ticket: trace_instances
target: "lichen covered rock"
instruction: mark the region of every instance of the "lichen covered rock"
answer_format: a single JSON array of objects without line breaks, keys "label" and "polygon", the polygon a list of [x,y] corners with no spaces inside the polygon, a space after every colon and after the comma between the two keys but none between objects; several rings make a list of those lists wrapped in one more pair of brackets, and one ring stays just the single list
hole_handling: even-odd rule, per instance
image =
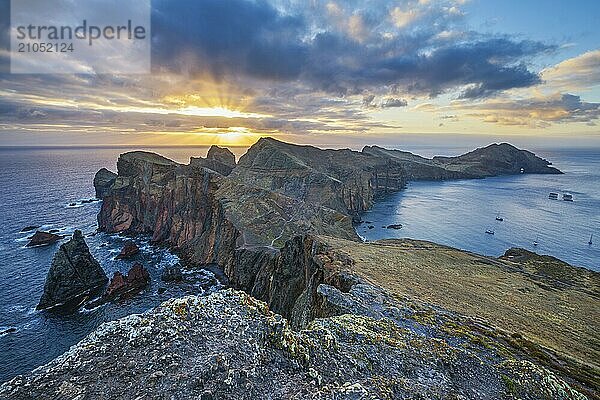
[{"label": "lichen covered rock", "polygon": [[584,397],[559,378],[540,367],[533,372],[539,381],[529,381],[533,375],[529,364],[505,360],[493,351],[485,353],[450,337],[435,337],[435,327],[416,323],[411,327],[398,324],[393,315],[400,304],[393,301],[378,304],[392,317],[349,314],[314,320],[303,332],[293,331],[284,318],[269,311],[267,305],[241,292],[226,290],[204,297],[189,297],[167,301],[153,311],[142,315],[135,315],[104,324],[80,343],[55,360],[25,376],[18,376],[0,387],[0,397],[12,399],[51,399],[55,397],[120,399],[124,398],[183,399],[213,398],[226,399],[279,399],[292,398],[331,399],[372,398],[407,399],[510,399],[517,392],[522,399],[576,399]]}]

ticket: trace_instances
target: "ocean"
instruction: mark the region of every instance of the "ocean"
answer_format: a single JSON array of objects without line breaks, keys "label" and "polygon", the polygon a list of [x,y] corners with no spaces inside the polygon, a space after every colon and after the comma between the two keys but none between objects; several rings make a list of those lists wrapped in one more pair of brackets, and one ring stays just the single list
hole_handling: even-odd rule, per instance
[{"label": "ocean", "polygon": [[[382,199],[369,211],[362,216],[363,222],[356,230],[364,240],[371,241],[386,238],[409,238],[426,240],[489,256],[499,256],[512,247],[520,247],[542,254],[555,256],[573,265],[600,271],[600,149],[563,149],[559,150],[534,150],[536,154],[552,162],[565,175],[531,175],[505,176],[474,180],[465,180],[438,182],[411,182],[405,190]],[[562,193],[570,193],[575,198],[573,202],[562,201]],[[559,200],[548,199],[551,192],[559,193]],[[386,228],[393,224],[401,224],[402,228],[398,230]],[[594,235],[596,243],[589,245],[590,235]],[[431,156],[431,149],[422,149],[427,156]],[[497,222],[496,216],[504,220]],[[493,231],[493,236],[485,231]],[[409,149],[416,152],[420,149]]]},{"label": "ocean", "polygon": [[[144,312],[169,298],[190,294],[209,293],[220,286],[211,273],[201,271],[186,278],[186,285],[164,284],[159,280],[163,267],[177,263],[178,258],[165,249],[152,247],[146,238],[136,239],[143,250],[138,259],[151,271],[151,285],[140,294],[122,302],[64,316],[34,310],[42,293],[46,273],[59,244],[37,248],[26,248],[28,233],[20,233],[22,227],[39,224],[44,230],[59,229],[64,235],[81,228],[93,255],[98,259],[109,277],[116,271],[126,272],[133,262],[113,260],[126,239],[118,235],[94,234],[100,203],[81,203],[95,196],[92,181],[97,170],[104,167],[114,171],[119,154],[133,149],[117,148],[0,148],[0,277],[0,332],[13,326],[17,332],[0,335],[0,382],[29,371],[63,353],[102,323],[130,314]],[[597,233],[600,244],[600,150],[561,150],[536,151],[554,163],[565,175],[527,175],[448,182],[414,182],[405,190],[381,200],[363,218],[366,222],[357,227],[357,232],[367,240],[394,237],[407,237],[428,240],[496,257],[514,245],[556,256],[575,265],[600,271],[600,246],[587,244],[590,234]],[[189,147],[149,149],[179,162],[188,162],[190,156],[204,156],[208,148]],[[420,147],[401,147],[426,156],[435,154],[454,155],[471,149]],[[573,193],[575,199],[572,203],[548,200],[550,191]],[[398,222],[404,226],[399,231],[382,227]],[[245,152],[245,148],[233,148],[237,156]],[[497,214],[504,218],[503,222],[495,221]],[[488,229],[495,230],[495,235],[485,234]],[[167,290],[161,294],[157,293],[161,286]]]}]

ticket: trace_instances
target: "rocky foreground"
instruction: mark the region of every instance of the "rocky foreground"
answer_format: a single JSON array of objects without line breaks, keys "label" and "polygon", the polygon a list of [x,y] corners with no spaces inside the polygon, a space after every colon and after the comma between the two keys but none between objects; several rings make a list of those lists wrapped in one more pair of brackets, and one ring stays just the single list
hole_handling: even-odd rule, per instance
[{"label": "rocky foreground", "polygon": [[514,357],[496,342],[479,334],[484,328],[469,321],[403,299],[399,301],[377,288],[364,283],[354,285],[347,294],[329,285],[320,285],[319,293],[339,315],[314,320],[301,332],[293,331],[286,320],[270,311],[267,305],[242,292],[227,290],[204,297],[190,297],[168,301],[150,313],[132,316],[105,324],[59,358],[24,377],[17,377],[0,388],[0,395],[11,399],[92,398],[115,399],[277,399],[281,398],[342,399],[392,398],[407,399],[586,399],[583,395],[553,372],[524,358]]},{"label": "rocky foreground", "polygon": [[[340,239],[307,237],[303,240],[307,253],[303,254],[312,269],[303,272],[309,277],[288,320],[270,310],[267,304],[243,292],[228,289],[205,297],[191,297],[170,300],[153,311],[105,324],[59,358],[25,376],[18,377],[0,387],[0,397],[15,399],[63,398],[68,399],[257,399],[307,398],[316,399],[582,399],[597,397],[598,369],[532,342],[527,328],[519,325],[513,333],[492,325],[482,318],[463,316],[421,301],[410,295],[414,286],[417,293],[425,282],[418,276],[401,290],[388,281],[403,282],[402,269],[418,272],[417,268],[399,263],[397,270],[386,266],[403,255],[419,260],[406,246],[425,246],[425,242],[387,241],[354,247]],[[431,245],[425,257],[442,258],[447,251],[455,262],[449,269],[479,261],[483,268],[497,269],[495,274],[515,275],[515,289],[505,294],[508,300],[519,291],[519,286],[534,286],[539,277],[508,270],[516,264]],[[595,280],[590,287],[570,288],[597,305],[597,275],[589,275]],[[469,289],[484,309],[499,298],[484,295],[488,288]],[[384,280],[387,290],[370,283],[372,271],[378,267],[390,276]],[[392,250],[382,259],[361,259],[390,246]],[[526,308],[527,318],[539,320],[547,317]],[[302,330],[291,329],[298,320],[307,322]],[[554,301],[564,294],[550,292],[546,295]],[[458,278],[449,276],[449,285],[459,286]],[[458,297],[453,291],[448,290],[449,303]],[[582,316],[578,310],[562,310],[573,314],[568,317]],[[535,293],[522,300],[535,299]],[[433,268],[420,274],[435,273]],[[594,361],[595,354],[590,354],[588,361]],[[293,294],[281,293],[282,299]]]},{"label": "rocky foreground", "polygon": [[533,154],[507,145],[493,145],[459,157],[426,159],[407,153],[370,147],[358,152],[291,145],[271,139],[260,139],[237,164],[229,150],[213,147],[206,158],[195,158],[185,166],[152,153],[134,152],[120,156],[117,175],[103,169],[96,177],[96,191],[104,196],[98,227],[107,233],[151,234],[154,242],[176,250],[188,268],[214,266],[222,269],[233,288],[204,297],[176,298],[145,314],[107,323],[53,362],[0,386],[0,396],[12,399],[78,398],[199,399],[559,399],[599,398],[599,274],[515,248],[498,260],[424,242],[392,240],[361,244],[351,223],[381,195],[401,189],[409,180],[475,178],[504,174],[531,173],[561,173]]}]

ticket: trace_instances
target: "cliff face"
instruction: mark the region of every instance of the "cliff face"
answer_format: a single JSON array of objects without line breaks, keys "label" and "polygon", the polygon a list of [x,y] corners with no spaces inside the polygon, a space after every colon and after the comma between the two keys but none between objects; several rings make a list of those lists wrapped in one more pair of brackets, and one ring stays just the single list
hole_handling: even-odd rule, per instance
[{"label": "cliff face", "polygon": [[530,152],[525,150],[521,150],[507,143],[493,144],[486,147],[475,150],[464,155],[456,157],[434,157],[434,161],[441,163],[446,168],[450,170],[457,171],[478,177],[485,177],[489,176],[517,174],[523,171],[523,173],[548,174],[561,174],[559,170],[550,166],[550,162],[541,158]]},{"label": "cliff face", "polygon": [[117,176],[118,175],[110,171],[105,168],[101,168],[95,175],[93,182],[96,194],[96,198],[101,199],[105,196],[112,186]]},{"label": "cliff face", "polygon": [[236,249],[258,246],[281,246],[287,239],[302,233],[313,233],[330,234],[351,239],[356,238],[349,217],[324,207],[309,206],[298,200],[279,193],[248,186],[237,180],[227,178],[207,168],[180,165],[168,160],[137,152],[122,155],[118,162],[118,175],[104,199],[98,218],[99,230],[111,233],[123,232],[128,234],[145,233],[151,234],[153,242],[167,244],[178,250],[190,264],[204,264],[215,263],[223,267],[231,265],[236,257]]},{"label": "cliff face", "polygon": [[192,157],[190,160],[190,165],[196,167],[202,167],[210,169],[219,173],[225,176],[229,175],[236,165],[235,155],[228,149],[212,145],[209,150],[206,158],[198,158]]},{"label": "cliff face", "polygon": [[365,211],[371,207],[376,196],[401,189],[405,186],[406,178],[402,167],[394,160],[389,157],[379,157],[348,150],[324,150],[311,146],[299,146],[281,142],[270,138],[262,138],[240,158],[239,163],[231,175],[251,185],[278,192],[311,204],[319,204],[347,214],[353,214]]},{"label": "cliff face", "polygon": [[[352,217],[370,207],[377,195],[401,189],[408,179],[448,179],[486,176],[481,170],[492,164],[497,166],[485,173],[505,173],[530,165],[530,170],[552,173],[546,161],[508,145],[492,146],[455,158],[427,159],[408,153],[367,146],[361,153],[348,150],[323,150],[310,146],[297,146],[270,139],[260,139],[235,165],[235,157],[228,150],[212,146],[206,159],[192,159],[191,165],[181,165],[155,154],[143,152],[124,153],[118,160],[118,175],[111,180],[111,186],[101,188],[105,194],[101,211],[98,217],[99,229],[111,233],[151,233],[153,242],[165,244],[177,250],[188,263],[193,265],[218,264],[234,285],[267,302],[271,308],[289,318],[295,326],[303,326],[320,312],[313,306],[316,288],[312,281],[326,282],[330,279],[339,279],[339,275],[323,268],[307,235],[316,234],[352,240],[358,240],[351,223]],[[219,172],[207,165],[214,162],[231,170]],[[490,157],[497,160],[496,164],[489,162]]]}]

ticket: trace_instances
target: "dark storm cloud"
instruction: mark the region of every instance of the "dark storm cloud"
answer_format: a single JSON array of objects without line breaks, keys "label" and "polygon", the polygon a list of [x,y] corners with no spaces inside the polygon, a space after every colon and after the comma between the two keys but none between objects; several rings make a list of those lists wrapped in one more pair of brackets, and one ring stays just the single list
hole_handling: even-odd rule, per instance
[{"label": "dark storm cloud", "polygon": [[153,62],[180,71],[205,69],[217,76],[227,72],[239,73],[265,79],[293,79],[299,75],[306,57],[306,46],[300,41],[300,37],[305,31],[304,22],[300,16],[283,16],[271,5],[265,1],[228,0],[176,1],[163,1],[154,2],[153,22]]},{"label": "dark storm cloud", "polygon": [[[250,77],[264,80],[299,81],[315,90],[342,95],[358,94],[375,90],[382,91],[393,87],[407,93],[434,96],[452,89],[464,88],[461,98],[475,98],[488,96],[507,89],[532,86],[541,82],[538,74],[530,71],[523,61],[529,57],[553,50],[553,46],[531,41],[517,41],[507,37],[484,37],[471,32],[463,32],[454,42],[441,34],[459,16],[443,7],[424,9],[422,21],[428,21],[417,29],[397,29],[388,20],[394,2],[381,2],[378,14],[364,12],[360,23],[368,29],[347,33],[335,25],[344,25],[344,16],[336,15],[336,19],[329,20],[313,7],[308,10],[301,7],[288,8],[285,13],[271,2],[239,0],[165,1],[155,2],[153,17],[153,61],[156,68],[167,68],[178,72],[209,73],[219,78],[233,77],[238,78]],[[383,37],[391,29],[396,33],[393,37]],[[352,15],[361,17],[359,6]]]}]

